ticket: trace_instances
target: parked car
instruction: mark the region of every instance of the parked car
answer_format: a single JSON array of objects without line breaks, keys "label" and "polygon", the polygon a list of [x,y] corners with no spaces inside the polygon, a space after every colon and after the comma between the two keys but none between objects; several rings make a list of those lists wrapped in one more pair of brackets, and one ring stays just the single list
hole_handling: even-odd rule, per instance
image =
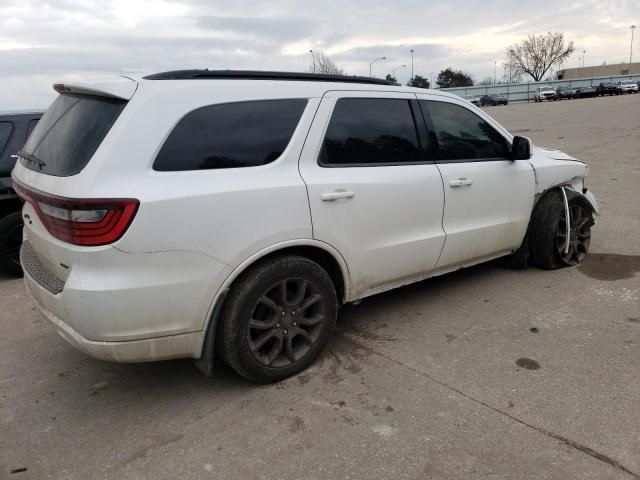
[{"label": "parked car", "polygon": [[601,82],[597,87],[597,91],[598,95],[602,96],[607,95],[618,95],[622,93],[621,89],[616,83],[610,82]]},{"label": "parked car", "polygon": [[502,105],[508,105],[508,100],[505,96],[492,94],[493,95],[485,95],[480,97],[479,104],[481,106],[489,105],[493,106]]},{"label": "parked car", "polygon": [[462,97],[463,98],[468,101],[475,105],[479,105],[480,103],[480,99],[481,97],[477,95],[467,95]]},{"label": "parked car", "polygon": [[583,98],[594,97],[598,95],[598,93],[596,87],[590,86],[583,86],[585,87],[580,87],[576,88],[576,95],[575,93],[576,98]]},{"label": "parked car", "polygon": [[17,159],[17,151],[23,147],[31,131],[35,126],[42,114],[40,111],[16,111],[0,113],[0,270],[11,275],[18,276],[22,274],[19,257],[19,252],[22,241],[22,217],[20,211],[22,207],[22,203],[16,195],[12,187],[10,173]]},{"label": "parked car", "polygon": [[534,101],[539,102],[546,100],[555,100],[556,96],[556,91],[550,86],[541,86],[537,87],[534,95]]},{"label": "parked car", "polygon": [[194,358],[202,372],[212,373],[214,348],[229,365],[252,382],[274,382],[300,372],[317,358],[333,331],[339,306],[377,293],[500,257],[550,270],[580,263],[586,256],[597,203],[584,184],[588,165],[560,151],[533,147],[528,138],[513,136],[491,117],[454,95],[433,90],[395,86],[379,79],[301,73],[185,70],[155,74],[137,80],[122,77],[94,84],[69,82],[54,86],[60,94],[30,136],[13,171],[14,187],[24,200],[25,238],[21,252],[27,289],[39,309],[65,340],[93,357],[120,362],[152,361],[173,358]]},{"label": "parked car", "polygon": [[576,89],[572,87],[564,86],[559,86],[556,90],[556,95],[553,100],[571,99],[576,98]]},{"label": "parked car", "polygon": [[634,82],[629,80],[624,80],[626,81],[621,81],[617,83],[618,88],[620,89],[621,93],[638,93],[639,88],[637,83]]}]

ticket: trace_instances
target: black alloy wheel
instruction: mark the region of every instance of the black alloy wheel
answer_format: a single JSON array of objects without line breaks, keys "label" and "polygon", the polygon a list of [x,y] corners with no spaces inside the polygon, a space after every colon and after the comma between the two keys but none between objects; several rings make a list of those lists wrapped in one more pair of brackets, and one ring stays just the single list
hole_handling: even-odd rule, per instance
[{"label": "black alloy wheel", "polygon": [[319,338],[325,321],[326,301],[319,289],[314,283],[303,278],[292,277],[284,279],[269,287],[260,297],[255,305],[248,324],[247,339],[249,350],[255,360],[268,367],[286,367],[303,358],[312,348]]}]

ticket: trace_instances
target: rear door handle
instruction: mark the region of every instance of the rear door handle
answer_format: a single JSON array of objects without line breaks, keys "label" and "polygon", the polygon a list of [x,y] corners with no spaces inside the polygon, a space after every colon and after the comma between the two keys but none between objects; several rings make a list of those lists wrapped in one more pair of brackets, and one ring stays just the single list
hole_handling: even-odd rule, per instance
[{"label": "rear door handle", "polygon": [[322,201],[332,201],[343,198],[352,198],[355,194],[351,191],[340,190],[336,190],[336,191],[328,193],[323,193],[321,196]]},{"label": "rear door handle", "polygon": [[464,186],[468,186],[472,185],[473,181],[469,179],[463,177],[461,178],[455,179],[450,181],[449,183],[450,187],[455,188],[461,187]]}]

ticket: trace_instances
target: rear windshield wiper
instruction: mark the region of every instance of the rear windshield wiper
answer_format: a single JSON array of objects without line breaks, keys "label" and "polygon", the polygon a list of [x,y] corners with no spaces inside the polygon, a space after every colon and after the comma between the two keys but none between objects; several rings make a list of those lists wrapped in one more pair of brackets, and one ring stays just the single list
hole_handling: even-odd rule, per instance
[{"label": "rear windshield wiper", "polygon": [[44,166],[46,166],[46,164],[47,163],[33,155],[28,153],[21,150],[17,152],[17,155],[31,162],[36,164],[41,171]]}]

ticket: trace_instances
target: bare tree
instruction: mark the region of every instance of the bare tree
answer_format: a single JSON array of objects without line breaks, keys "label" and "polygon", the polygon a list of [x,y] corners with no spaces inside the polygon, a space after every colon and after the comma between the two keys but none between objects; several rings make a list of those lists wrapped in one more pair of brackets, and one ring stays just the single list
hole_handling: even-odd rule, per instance
[{"label": "bare tree", "polygon": [[478,81],[478,85],[486,86],[488,85],[492,85],[496,82],[494,82],[494,78],[490,76],[486,76],[488,77],[484,77],[479,83]]},{"label": "bare tree", "polygon": [[522,81],[523,73],[521,69],[516,69],[514,65],[508,59],[503,62],[503,83],[518,83]]},{"label": "bare tree", "polygon": [[546,34],[534,35],[530,35],[525,39],[519,43],[512,46],[507,49],[507,55],[506,64],[511,66],[512,74],[526,74],[532,77],[536,82],[541,80],[553,65],[563,63],[575,50],[573,41],[566,43],[562,32],[547,32]]},{"label": "bare tree", "polygon": [[344,70],[336,65],[325,53],[321,51],[315,52],[315,50],[312,54],[313,58],[313,62],[309,67],[309,72],[316,73],[327,74],[344,75]]}]

